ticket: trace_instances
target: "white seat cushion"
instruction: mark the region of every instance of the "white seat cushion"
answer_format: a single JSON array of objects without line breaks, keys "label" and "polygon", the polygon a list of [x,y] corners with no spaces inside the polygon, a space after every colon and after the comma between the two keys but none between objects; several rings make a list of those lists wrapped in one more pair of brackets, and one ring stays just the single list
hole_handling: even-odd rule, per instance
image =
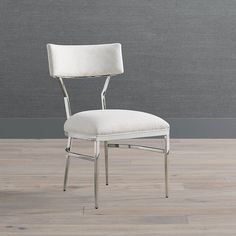
[{"label": "white seat cushion", "polygon": [[110,109],[105,110],[92,110],[80,112],[73,115],[67,119],[64,125],[65,134],[70,137],[91,139],[102,140],[109,140],[131,138],[143,137],[165,135],[169,134],[169,124],[164,120],[154,115],[143,112],[128,110]]}]

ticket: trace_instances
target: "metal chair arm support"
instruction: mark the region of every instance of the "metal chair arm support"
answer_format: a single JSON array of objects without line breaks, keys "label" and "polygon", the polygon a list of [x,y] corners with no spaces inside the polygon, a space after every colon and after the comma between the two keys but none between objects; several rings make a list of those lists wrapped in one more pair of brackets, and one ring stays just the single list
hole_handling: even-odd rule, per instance
[{"label": "metal chair arm support", "polygon": [[64,102],[66,114],[67,120],[71,115],[71,107],[70,103],[69,96],[64,83],[62,78],[58,78],[59,83],[63,94],[64,100]]},{"label": "metal chair arm support", "polygon": [[106,98],[105,97],[106,93],[110,80],[111,76],[107,76],[106,81],[105,81],[103,89],[101,93],[101,97],[102,109],[106,109]]},{"label": "metal chair arm support", "polygon": [[[64,100],[64,102],[66,114],[67,119],[72,115],[71,110],[70,100],[69,97],[68,93],[66,89],[66,87],[62,78],[58,78],[59,83],[63,94]],[[101,97],[102,109],[106,109],[106,99],[105,97],[106,93],[110,80],[111,76],[107,76],[103,89],[101,93]]]}]

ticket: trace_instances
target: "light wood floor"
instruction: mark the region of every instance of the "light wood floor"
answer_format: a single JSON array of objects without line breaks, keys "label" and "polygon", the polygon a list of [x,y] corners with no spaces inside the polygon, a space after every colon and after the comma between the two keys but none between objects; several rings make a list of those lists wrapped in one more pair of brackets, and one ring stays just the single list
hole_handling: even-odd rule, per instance
[{"label": "light wood floor", "polygon": [[[134,150],[118,149],[110,149],[110,185],[105,187],[104,168],[104,156],[100,160],[100,208],[95,211],[93,199],[93,163],[72,158],[67,192],[62,192],[62,186],[65,160],[64,155],[64,147],[67,140],[0,140],[0,236],[10,235],[38,236],[107,235],[112,236],[131,235],[200,236],[198,235],[215,236],[236,235],[236,140],[171,140],[170,167],[170,199],[164,199],[164,187],[163,158],[161,154]],[[80,148],[80,152],[89,153],[91,143],[80,142],[73,145]],[[161,142],[154,140],[139,140],[135,143],[154,145]]]}]

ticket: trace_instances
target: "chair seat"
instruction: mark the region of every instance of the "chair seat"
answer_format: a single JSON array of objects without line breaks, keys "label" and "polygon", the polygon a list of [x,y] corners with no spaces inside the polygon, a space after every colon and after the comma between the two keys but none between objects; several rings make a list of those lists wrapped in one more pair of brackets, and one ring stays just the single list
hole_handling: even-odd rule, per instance
[{"label": "chair seat", "polygon": [[169,134],[169,124],[164,120],[154,115],[148,113],[136,111],[128,110],[110,109],[105,110],[92,110],[80,112],[73,115],[65,121],[64,128],[65,134],[69,137],[80,138],[85,139],[105,141],[113,140],[117,139],[136,138],[141,137],[158,136],[165,135]]}]

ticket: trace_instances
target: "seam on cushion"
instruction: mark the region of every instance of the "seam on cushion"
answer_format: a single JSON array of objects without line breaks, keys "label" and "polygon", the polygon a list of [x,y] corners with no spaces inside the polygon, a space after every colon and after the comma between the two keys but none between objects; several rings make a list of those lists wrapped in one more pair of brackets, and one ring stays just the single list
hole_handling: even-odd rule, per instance
[{"label": "seam on cushion", "polygon": [[[113,133],[109,134],[105,134],[95,135],[96,136],[102,136],[100,137],[105,136],[115,135],[114,136],[118,135],[116,136],[121,135],[132,134],[145,133],[152,132],[161,131],[168,130],[171,128],[167,127],[169,128],[163,128],[152,130],[139,131],[129,132],[116,133],[112,134]],[[93,134],[78,132],[78,133],[85,135],[90,135],[92,136]],[[71,131],[67,131],[69,130],[65,131],[65,132],[69,133],[67,132],[77,133],[77,132]]]},{"label": "seam on cushion", "polygon": [[[98,135],[92,136],[94,135],[80,133],[81,135],[82,136],[93,139],[100,138],[110,137],[114,137],[124,135],[136,135],[141,134],[139,135],[153,133],[160,131],[169,131],[170,129],[171,128],[166,128],[164,129],[153,130],[145,131],[130,132],[122,133],[109,134],[103,135]],[[65,131],[66,136],[70,136],[68,134],[71,132]],[[70,133],[76,134],[76,132],[72,132]]]},{"label": "seam on cushion", "polygon": [[137,134],[144,133],[142,134],[153,133],[158,131],[162,131],[169,130],[169,128],[165,128],[156,130],[142,131],[131,132],[121,133],[109,134],[101,135],[96,135],[96,137],[100,137],[113,136],[127,135],[134,134],[134,135]]}]

